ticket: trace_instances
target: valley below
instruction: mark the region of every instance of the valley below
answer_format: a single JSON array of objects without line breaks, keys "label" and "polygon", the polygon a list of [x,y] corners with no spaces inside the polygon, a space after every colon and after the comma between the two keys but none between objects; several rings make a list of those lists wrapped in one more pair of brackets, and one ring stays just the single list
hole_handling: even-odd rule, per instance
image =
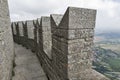
[{"label": "valley below", "polygon": [[106,36],[100,35],[96,37],[99,39],[95,39],[94,48],[93,47],[94,54],[93,65],[93,69],[94,69],[108,77],[112,80],[120,80],[120,40],[119,36],[115,38],[111,38],[114,37],[109,35],[109,39],[108,36]]}]

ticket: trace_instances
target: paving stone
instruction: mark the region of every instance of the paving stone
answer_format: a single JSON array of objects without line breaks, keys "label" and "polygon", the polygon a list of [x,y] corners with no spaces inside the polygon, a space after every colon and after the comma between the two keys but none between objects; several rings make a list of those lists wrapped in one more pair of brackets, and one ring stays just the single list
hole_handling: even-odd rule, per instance
[{"label": "paving stone", "polygon": [[38,60],[36,55],[34,54],[36,53],[33,53],[29,50],[28,50],[23,47],[19,45],[15,44],[15,55],[16,55],[15,59],[15,63],[16,65],[14,69],[14,74],[15,74],[12,79],[13,80],[47,80],[47,78],[39,62],[39,60]]},{"label": "paving stone", "polygon": [[49,80],[45,77],[47,76],[39,76],[41,77],[33,78],[33,80]]}]

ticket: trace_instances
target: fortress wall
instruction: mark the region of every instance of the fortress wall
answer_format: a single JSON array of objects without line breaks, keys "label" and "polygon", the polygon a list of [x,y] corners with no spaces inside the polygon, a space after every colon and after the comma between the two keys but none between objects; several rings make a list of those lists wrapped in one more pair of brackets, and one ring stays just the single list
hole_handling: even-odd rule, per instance
[{"label": "fortress wall", "polygon": [[39,38],[38,53],[37,54],[41,64],[46,74],[50,79],[51,80],[60,80],[54,69],[54,64],[52,64],[51,53],[51,49],[52,41],[51,36],[50,17],[48,17],[42,16],[44,17],[40,17],[42,18],[38,20],[39,26],[39,31],[38,29],[39,33]]},{"label": "fortress wall", "polygon": [[23,22],[21,21],[18,22],[19,34],[19,43],[22,44],[24,40],[22,39],[24,39],[23,26]]},{"label": "fortress wall", "polygon": [[38,18],[36,21],[36,41],[38,45],[39,43],[39,32],[40,26],[39,28],[40,24],[40,20],[42,19]]},{"label": "fortress wall", "polygon": [[34,30],[34,36],[35,46],[36,44],[35,49],[35,53],[37,49],[36,50],[38,42],[37,39],[38,41],[38,24],[37,20],[33,20]]},{"label": "fortress wall", "polygon": [[[36,20],[27,21],[23,23],[23,28],[24,38],[20,41],[24,40],[23,41],[21,44],[35,52],[38,57],[41,64],[45,72],[49,79],[50,80],[109,80],[109,79],[92,69],[92,58],[93,54],[92,50],[94,34],[95,23],[96,15],[96,10],[79,8],[71,7],[69,7],[65,13],[64,15],[55,14],[51,14],[50,17],[46,17],[44,16]],[[20,40],[20,33],[17,27],[19,26],[17,25],[16,26],[16,30],[17,34],[16,35],[14,35],[18,37],[14,38],[16,42]],[[20,22],[15,22],[18,24]],[[14,29],[14,28],[15,27],[11,28]]]},{"label": "fortress wall", "polygon": [[21,21],[19,22],[18,23],[20,34],[21,37],[24,36],[23,29],[23,22]]},{"label": "fortress wall", "polygon": [[31,51],[35,52],[35,42],[34,38],[35,38],[34,32],[35,26],[33,23],[33,20],[28,20],[30,21],[24,21],[12,22],[12,27],[14,28],[12,28],[14,32],[13,31],[14,37],[14,41],[19,44],[21,44],[27,48],[33,50]]},{"label": "fortress wall", "polygon": [[32,50],[34,53],[35,51],[35,45],[34,36],[35,38],[34,31],[34,27],[35,29],[33,22],[33,20],[29,20],[31,21],[26,21],[27,25],[27,29],[28,33],[27,32],[28,36],[28,39],[27,44],[28,48]]},{"label": "fortress wall", "polygon": [[63,15],[56,14],[52,14],[51,16],[51,20],[52,34],[52,58],[53,60],[54,68],[56,72],[59,76],[60,80],[68,80],[67,73],[67,60],[66,53],[63,53],[64,49],[66,52],[67,50],[66,46],[62,47],[63,45],[62,41],[61,43],[62,39],[61,36],[57,36],[57,34],[59,35],[63,33],[57,33],[58,29],[57,31],[58,27],[59,29],[59,22],[60,24],[62,17],[63,19]]},{"label": "fortress wall", "polygon": [[41,28],[40,29],[42,30],[40,30],[42,34],[42,38],[41,36],[43,43],[42,41],[43,47],[43,51],[47,54],[50,59],[51,57],[51,48],[52,44],[51,31],[50,18],[51,17],[41,17]]},{"label": "fortress wall", "polygon": [[12,36],[13,38],[12,34],[12,31],[10,26],[11,26],[10,22],[10,18],[9,13],[7,0],[0,0],[0,80],[10,80],[12,76],[13,63],[14,55],[13,41]]},{"label": "fortress wall", "polygon": [[19,44],[20,44],[20,32],[18,23],[16,21],[15,26],[16,26],[15,30],[16,28],[16,32],[15,39],[16,37],[15,41]]},{"label": "fortress wall", "polygon": [[16,38],[15,36],[17,35],[16,28],[16,24],[17,23],[13,22],[12,21],[11,26],[13,37],[14,42],[16,42],[15,39],[16,41],[15,37]]},{"label": "fortress wall", "polygon": [[73,79],[80,80],[82,78],[82,80],[86,79],[85,78],[85,76],[81,77],[79,74],[79,76],[77,75],[84,71],[90,69],[92,69],[92,54],[93,56],[92,48],[93,44],[94,30],[95,25],[96,11],[94,10],[86,9],[82,9],[71,7],[72,8],[68,8],[59,26],[56,30],[58,30],[54,33],[56,36],[60,36],[60,38],[55,38],[60,40],[56,43],[60,43],[61,44],[60,48],[58,47],[57,49],[61,51],[61,53],[65,54],[66,57],[64,59],[66,60],[61,59],[61,60],[65,61],[65,60],[67,61],[61,64],[67,64],[67,77],[71,80],[75,80]]},{"label": "fortress wall", "polygon": [[28,48],[27,44],[28,38],[28,32],[27,27],[27,23],[28,22],[24,21],[22,23],[23,30],[22,28],[23,32],[22,41],[21,39],[22,43],[22,45],[26,47],[27,48]]},{"label": "fortress wall", "polygon": [[14,30],[13,23],[11,23],[12,35],[14,35]]}]

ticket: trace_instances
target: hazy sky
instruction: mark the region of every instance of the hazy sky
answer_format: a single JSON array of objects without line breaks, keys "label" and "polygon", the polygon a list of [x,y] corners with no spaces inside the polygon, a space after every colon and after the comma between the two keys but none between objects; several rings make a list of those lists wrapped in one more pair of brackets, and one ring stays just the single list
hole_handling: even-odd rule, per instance
[{"label": "hazy sky", "polygon": [[10,11],[11,21],[26,20],[40,18],[42,16],[49,16],[49,15],[54,13],[55,14],[64,14],[64,13],[68,6],[80,7],[85,8],[97,9],[97,14],[96,27],[96,31],[101,31],[99,32],[106,31],[120,31],[120,0],[7,0],[9,1],[9,5]]}]

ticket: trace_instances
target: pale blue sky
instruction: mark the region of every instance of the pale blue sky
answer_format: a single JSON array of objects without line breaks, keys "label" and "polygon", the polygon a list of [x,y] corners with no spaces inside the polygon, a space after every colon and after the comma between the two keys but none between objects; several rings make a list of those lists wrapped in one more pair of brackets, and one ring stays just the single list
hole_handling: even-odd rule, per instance
[{"label": "pale blue sky", "polygon": [[97,13],[96,27],[96,31],[102,32],[109,31],[120,31],[120,0],[9,0],[9,4],[11,20],[12,21],[24,20],[40,18],[40,16],[47,16],[45,15],[49,16],[49,14],[64,14],[64,13],[68,6],[80,7],[85,8],[97,9],[98,12]]}]

